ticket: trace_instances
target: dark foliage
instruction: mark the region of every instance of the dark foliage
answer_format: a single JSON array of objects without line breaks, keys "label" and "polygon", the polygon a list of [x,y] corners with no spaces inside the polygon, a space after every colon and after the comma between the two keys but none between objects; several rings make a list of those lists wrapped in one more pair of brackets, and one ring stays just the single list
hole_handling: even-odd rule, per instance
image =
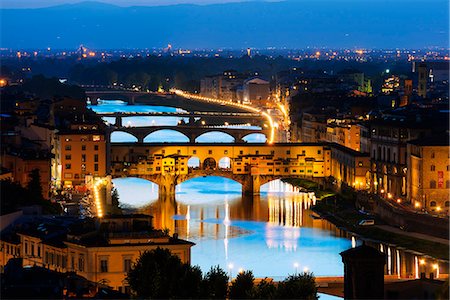
[{"label": "dark foliage", "polygon": [[246,271],[239,273],[236,278],[233,282],[230,288],[229,294],[229,298],[232,299],[250,299],[254,296],[252,295],[254,284],[254,277],[252,271]]},{"label": "dark foliage", "polygon": [[201,275],[201,270],[197,267],[192,267],[183,263],[176,255],[172,255],[168,249],[158,248],[154,250],[144,252],[133,267],[128,273],[127,279],[136,296],[140,298],[166,299],[171,298],[198,298],[200,289]]},{"label": "dark foliage", "polygon": [[291,275],[286,279],[278,284],[276,298],[279,299],[301,299],[314,300],[318,299],[317,288],[315,282],[315,278],[312,273],[300,273],[302,274]]},{"label": "dark foliage", "polygon": [[224,270],[223,270],[218,266],[214,267],[211,267],[210,271],[206,274],[203,280],[201,288],[202,290],[202,297],[210,299],[224,299],[227,297],[228,287],[228,282],[229,278]]}]

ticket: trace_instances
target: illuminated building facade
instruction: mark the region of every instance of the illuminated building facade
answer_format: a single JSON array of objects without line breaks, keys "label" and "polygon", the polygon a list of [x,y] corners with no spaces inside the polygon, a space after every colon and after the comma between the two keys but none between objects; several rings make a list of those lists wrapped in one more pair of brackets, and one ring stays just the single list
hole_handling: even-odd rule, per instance
[{"label": "illuminated building facade", "polygon": [[414,204],[416,208],[422,208],[429,211],[441,212],[442,211],[448,212],[450,204],[449,200],[450,178],[449,174],[450,168],[450,161],[449,156],[450,154],[449,139],[448,135],[441,135],[409,141],[407,145],[407,198]]},{"label": "illuminated building facade", "polygon": [[75,129],[64,131],[59,131],[56,136],[56,142],[55,153],[56,165],[54,166],[57,185],[70,186],[74,186],[82,184],[85,180],[85,176],[90,174],[96,177],[102,177],[106,175],[106,145],[105,134],[100,131],[96,130],[91,127],[79,130]]},{"label": "illuminated building facade", "polygon": [[[126,279],[127,273],[143,251],[152,250],[158,247],[168,249],[180,258],[183,263],[191,263],[190,248],[195,244],[175,237],[171,237],[159,230],[152,230],[152,217],[145,215],[120,215],[102,218],[73,221],[61,220],[38,220],[34,223],[26,223],[21,226],[27,229],[30,225],[29,230],[11,229],[8,235],[3,235],[1,240],[0,263],[2,270],[10,258],[18,257],[23,258],[23,266],[39,266],[60,272],[74,272],[90,281],[104,284],[127,293],[129,288]],[[100,227],[104,233],[99,233]],[[67,228],[72,228],[68,233]]]}]

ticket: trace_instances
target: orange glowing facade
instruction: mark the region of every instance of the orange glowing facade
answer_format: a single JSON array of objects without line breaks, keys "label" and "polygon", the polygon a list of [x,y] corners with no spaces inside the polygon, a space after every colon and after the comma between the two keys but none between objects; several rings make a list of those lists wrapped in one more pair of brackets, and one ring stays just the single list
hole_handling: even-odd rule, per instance
[{"label": "orange glowing facade", "polygon": [[65,186],[74,186],[79,185],[85,181],[85,175],[92,175],[95,177],[102,177],[106,175],[106,142],[104,133],[93,130],[81,131],[71,130],[72,131],[60,132],[56,136],[56,149],[55,154],[56,164],[54,167],[55,176],[58,184]]}]

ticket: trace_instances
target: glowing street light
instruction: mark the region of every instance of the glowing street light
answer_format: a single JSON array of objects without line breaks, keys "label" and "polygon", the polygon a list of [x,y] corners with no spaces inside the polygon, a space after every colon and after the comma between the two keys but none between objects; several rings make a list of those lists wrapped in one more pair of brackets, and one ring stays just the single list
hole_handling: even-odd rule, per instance
[{"label": "glowing street light", "polygon": [[294,264],[295,272],[296,275],[298,273],[298,269],[299,265],[296,261]]},{"label": "glowing street light", "polygon": [[309,268],[305,266],[303,269],[303,272],[306,273],[309,271]]}]

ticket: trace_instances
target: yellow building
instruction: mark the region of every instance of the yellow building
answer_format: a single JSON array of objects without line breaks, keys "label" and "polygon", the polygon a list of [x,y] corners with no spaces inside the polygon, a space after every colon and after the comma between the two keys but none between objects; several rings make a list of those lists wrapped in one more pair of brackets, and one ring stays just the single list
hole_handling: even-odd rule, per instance
[{"label": "yellow building", "polygon": [[[128,271],[144,251],[156,249],[158,247],[168,249],[180,258],[183,263],[190,263],[190,248],[195,244],[175,237],[171,237],[159,230],[153,230],[151,226],[152,221],[150,216],[144,215],[121,215],[97,219],[95,223],[90,219],[70,224],[63,220],[58,221],[39,220],[32,224],[27,224],[20,229],[7,235],[3,235],[1,242],[0,262],[2,269],[12,257],[22,257],[24,266],[40,266],[61,272],[73,271],[93,282],[105,284],[113,288],[124,292],[128,291],[128,285],[125,279]],[[71,231],[66,231],[69,226]]]},{"label": "yellow building", "polygon": [[339,184],[344,183],[356,189],[366,190],[370,188],[370,155],[367,153],[362,153],[343,146],[341,145],[335,144],[331,146],[332,148],[332,158],[331,175],[336,179]]},{"label": "yellow building", "polygon": [[[165,174],[163,172],[174,172],[178,175],[185,174],[194,169],[230,171],[234,174],[269,175],[297,175],[315,177],[326,177],[331,175],[331,149],[325,144],[303,144],[281,143],[276,145],[260,144],[227,144],[223,143],[209,144],[196,144],[176,145],[164,144],[158,145],[154,144],[150,146],[135,144],[131,149],[128,145],[117,143],[111,147],[112,157],[119,161],[112,161],[112,174],[118,176],[127,173],[132,176]],[[191,164],[195,160],[197,164]]]},{"label": "yellow building", "polygon": [[425,209],[429,211],[444,212],[448,213],[450,204],[449,200],[450,178],[449,174],[450,168],[450,151],[448,135],[441,135],[443,136],[423,138],[408,142],[407,147],[407,199],[413,203],[417,209]]},{"label": "yellow building", "polygon": [[361,151],[360,138],[360,127],[355,123],[351,123],[350,121],[344,120],[332,119],[327,120],[327,128],[326,141],[336,143],[356,151]]},{"label": "yellow building", "polygon": [[106,175],[106,142],[104,133],[90,126],[89,128],[74,129],[66,131],[59,131],[56,136],[55,159],[56,163],[53,167],[54,176],[59,184],[67,187],[79,185],[85,182],[85,176],[89,174],[95,177],[102,177]]}]

